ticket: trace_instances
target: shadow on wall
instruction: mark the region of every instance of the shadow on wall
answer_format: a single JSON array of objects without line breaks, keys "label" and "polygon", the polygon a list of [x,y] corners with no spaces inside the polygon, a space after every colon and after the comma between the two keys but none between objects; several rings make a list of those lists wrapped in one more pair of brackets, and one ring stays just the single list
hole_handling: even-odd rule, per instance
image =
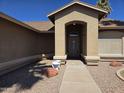
[{"label": "shadow on wall", "polygon": [[41,80],[45,79],[43,78],[43,74],[42,72],[43,66],[44,64],[35,63],[35,64],[28,65],[22,68],[12,72],[0,77],[0,92],[1,92],[7,89],[8,88],[10,88],[16,85],[16,88],[15,93],[16,93],[23,90],[29,89],[34,85],[40,80]]}]

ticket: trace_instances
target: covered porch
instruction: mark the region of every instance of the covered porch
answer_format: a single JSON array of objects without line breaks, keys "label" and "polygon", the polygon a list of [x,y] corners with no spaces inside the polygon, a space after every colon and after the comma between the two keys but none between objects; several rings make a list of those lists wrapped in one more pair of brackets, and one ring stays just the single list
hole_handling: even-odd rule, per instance
[{"label": "covered porch", "polygon": [[78,2],[73,2],[73,3],[66,5],[68,6],[63,7],[56,11],[55,11],[48,15],[49,19],[54,23],[55,27],[55,54],[54,59],[59,59],[64,60],[68,58],[81,58],[85,59],[86,63],[89,65],[97,65],[100,59],[99,55],[98,54],[98,25],[100,18],[102,18],[107,12],[103,10],[90,6],[89,5]]}]

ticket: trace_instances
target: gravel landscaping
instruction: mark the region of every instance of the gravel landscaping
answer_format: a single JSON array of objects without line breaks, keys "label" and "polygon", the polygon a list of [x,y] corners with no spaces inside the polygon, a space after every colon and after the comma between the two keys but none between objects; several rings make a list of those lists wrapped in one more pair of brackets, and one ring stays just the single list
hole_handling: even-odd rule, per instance
[{"label": "gravel landscaping", "polygon": [[38,64],[30,64],[32,65],[28,65],[22,68],[15,71],[9,73],[5,75],[0,77],[0,93],[58,93],[59,91],[59,89],[63,75],[64,74],[65,66],[61,66],[61,68],[58,75],[50,78],[48,78],[45,76],[41,74],[41,72],[42,66],[41,66]]},{"label": "gravel landscaping", "polygon": [[116,71],[122,68],[124,68],[124,63],[123,66],[119,67],[113,67],[109,66],[110,62],[101,62],[100,61],[99,66],[87,66],[87,67],[89,70],[94,79],[100,88],[102,92],[103,93],[124,93],[124,81],[123,81],[116,76]]}]

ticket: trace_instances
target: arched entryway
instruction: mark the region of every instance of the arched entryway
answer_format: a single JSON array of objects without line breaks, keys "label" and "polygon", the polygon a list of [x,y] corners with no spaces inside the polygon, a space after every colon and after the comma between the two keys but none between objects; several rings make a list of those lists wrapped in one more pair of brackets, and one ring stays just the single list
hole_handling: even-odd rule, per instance
[{"label": "arched entryway", "polygon": [[85,56],[86,54],[86,23],[78,21],[73,21],[71,22],[70,22],[65,25],[66,33],[66,45],[65,43],[66,47],[66,50],[67,58],[72,59],[80,59],[82,54],[83,55]]}]

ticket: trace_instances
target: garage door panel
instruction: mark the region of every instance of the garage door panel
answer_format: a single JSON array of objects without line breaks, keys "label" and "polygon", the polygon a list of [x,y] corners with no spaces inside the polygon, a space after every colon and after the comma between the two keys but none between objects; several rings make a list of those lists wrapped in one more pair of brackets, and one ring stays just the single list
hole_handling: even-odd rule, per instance
[{"label": "garage door panel", "polygon": [[123,37],[119,36],[118,35],[123,35],[121,33],[119,34],[119,31],[118,34],[115,34],[113,35],[117,35],[118,36],[112,36],[113,34],[114,33],[116,32],[112,31],[108,32],[104,31],[105,32],[102,32],[98,35],[100,35],[99,38],[99,54],[122,54],[122,38]]},{"label": "garage door panel", "polygon": [[122,44],[122,40],[120,39],[99,39],[99,53],[102,54],[121,54],[122,47],[121,42]]}]

